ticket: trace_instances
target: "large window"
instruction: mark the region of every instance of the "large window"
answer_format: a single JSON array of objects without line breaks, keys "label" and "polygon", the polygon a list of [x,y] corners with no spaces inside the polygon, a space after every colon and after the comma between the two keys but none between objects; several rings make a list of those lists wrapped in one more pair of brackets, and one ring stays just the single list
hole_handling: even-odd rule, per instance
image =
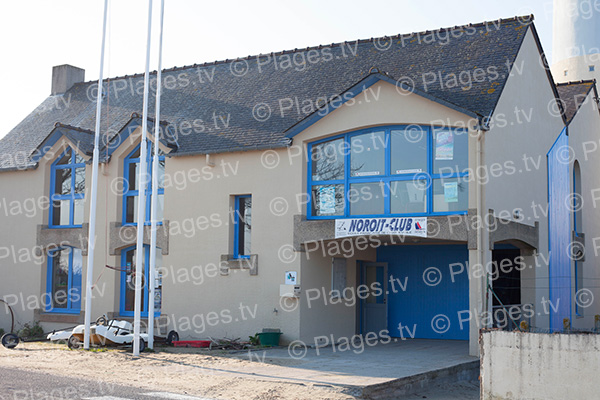
[{"label": "large window", "polygon": [[234,258],[248,258],[250,257],[252,214],[252,199],[250,195],[235,196],[234,228]]},{"label": "large window", "polygon": [[374,128],[319,141],[309,144],[308,185],[310,195],[308,209],[309,218],[336,218],[354,216],[415,215],[439,215],[465,213],[468,208],[468,136],[467,130],[410,125]]},{"label": "large window", "polygon": [[65,150],[51,166],[51,186],[50,195],[52,202],[52,206],[50,210],[49,227],[79,227],[83,224],[84,206],[85,178],[85,165],[84,161],[77,153],[70,148]]},{"label": "large window", "polygon": [[[140,157],[140,146],[136,146],[138,147],[126,157],[124,164],[124,184],[123,207],[123,224],[137,224],[138,197],[140,184],[139,179]],[[147,170],[145,175],[147,183],[146,190],[145,224],[149,225],[151,221],[152,166],[153,162],[153,150],[152,141],[147,141],[148,151],[146,152],[147,158]],[[159,222],[163,220],[164,200],[164,183],[165,159],[164,153],[159,152],[157,213],[156,217]]]},{"label": "large window", "polygon": [[[136,248],[133,246],[121,251],[121,277],[120,316],[134,316],[136,273]],[[142,271],[143,271],[142,280],[142,301],[141,314],[144,318],[148,316],[148,290],[149,286],[148,282],[149,272],[150,246],[144,246],[144,251]],[[159,272],[162,264],[162,254],[159,248],[156,252],[156,273],[154,302],[155,316],[159,316],[161,311],[162,295],[162,278]]]},{"label": "large window", "polygon": [[81,303],[82,260],[82,254],[80,249],[69,247],[64,247],[49,252],[47,274],[45,308],[46,312],[73,313],[80,313]]}]

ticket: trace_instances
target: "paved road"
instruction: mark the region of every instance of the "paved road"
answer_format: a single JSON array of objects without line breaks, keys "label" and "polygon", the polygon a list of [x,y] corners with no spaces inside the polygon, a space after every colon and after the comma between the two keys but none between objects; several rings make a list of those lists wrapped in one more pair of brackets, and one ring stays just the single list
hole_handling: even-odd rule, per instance
[{"label": "paved road", "polygon": [[67,377],[61,377],[44,373],[40,373],[0,367],[0,400],[213,400],[206,398],[166,392],[158,390],[142,389],[103,382]]}]

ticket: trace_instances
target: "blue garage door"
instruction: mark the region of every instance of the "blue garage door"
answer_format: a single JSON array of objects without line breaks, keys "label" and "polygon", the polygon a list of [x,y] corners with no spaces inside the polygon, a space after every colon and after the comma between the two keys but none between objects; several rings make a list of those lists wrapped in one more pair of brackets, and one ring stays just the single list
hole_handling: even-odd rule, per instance
[{"label": "blue garage door", "polygon": [[441,245],[437,246],[388,246],[378,248],[378,262],[386,262],[388,266],[388,330],[392,337],[415,338],[468,340],[469,334],[468,263],[468,250],[466,245]]}]

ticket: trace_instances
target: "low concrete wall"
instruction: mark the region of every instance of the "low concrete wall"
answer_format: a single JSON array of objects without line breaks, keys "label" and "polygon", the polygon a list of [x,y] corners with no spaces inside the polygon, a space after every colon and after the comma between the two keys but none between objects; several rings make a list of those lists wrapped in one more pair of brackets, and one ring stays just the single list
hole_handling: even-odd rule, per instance
[{"label": "low concrete wall", "polygon": [[374,385],[367,386],[359,390],[357,394],[366,399],[375,400],[393,400],[405,397],[427,388],[446,385],[464,381],[477,381],[479,377],[480,366],[480,362],[476,360],[449,367],[397,379],[392,381]]},{"label": "low concrete wall", "polygon": [[597,399],[600,395],[597,383],[600,366],[600,334],[543,334],[522,332],[489,331],[482,333],[480,342],[481,346],[481,359],[482,399],[488,400],[511,399],[542,399],[546,400],[579,399]]}]

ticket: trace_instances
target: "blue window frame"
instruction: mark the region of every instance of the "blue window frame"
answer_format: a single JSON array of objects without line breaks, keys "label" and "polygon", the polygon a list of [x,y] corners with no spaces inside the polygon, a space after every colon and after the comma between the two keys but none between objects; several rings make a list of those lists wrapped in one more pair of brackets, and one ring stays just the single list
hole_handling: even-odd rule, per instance
[{"label": "blue window frame", "polygon": [[359,216],[364,217],[391,216],[465,214],[468,209],[468,130],[411,125],[407,126],[387,126],[365,129],[309,143],[307,186],[309,195],[307,213],[308,219],[332,219]]},{"label": "blue window frame", "polygon": [[243,195],[239,196],[235,196],[234,227],[234,258],[249,258],[251,249],[251,231],[252,209],[252,200],[251,195]]},{"label": "blue window frame", "polygon": [[79,314],[81,307],[82,258],[82,254],[80,249],[69,247],[63,247],[58,249],[53,250],[48,253],[48,259],[46,285],[45,311],[48,312]]},{"label": "blue window frame", "polygon": [[62,228],[77,227],[81,227],[84,219],[85,166],[84,160],[74,151],[69,147],[51,164],[50,197],[52,204],[49,214],[49,227],[54,228],[58,227]]},{"label": "blue window frame", "polygon": [[[135,275],[136,247],[132,246],[122,250],[121,255],[120,313],[121,316],[133,316],[135,303]],[[142,310],[141,314],[144,318],[148,316],[148,285],[147,278],[149,274],[150,247],[145,245],[144,248],[142,286]],[[157,249],[156,256],[156,262],[157,276],[155,284],[155,296],[154,300],[155,312],[155,316],[160,316],[161,312],[162,292],[162,281],[159,270],[162,264],[162,255],[159,248]]]},{"label": "blue window frame", "polygon": [[[136,225],[139,189],[139,183],[140,148],[139,144],[125,159],[124,164],[123,213],[122,217],[123,225]],[[146,153],[147,157],[147,175],[146,196],[145,225],[150,225],[151,211],[152,175],[153,153],[153,143],[149,140],[147,143],[148,148]],[[164,181],[165,159],[164,153],[159,152],[158,182],[157,215],[157,220],[162,224],[164,205]]]}]

